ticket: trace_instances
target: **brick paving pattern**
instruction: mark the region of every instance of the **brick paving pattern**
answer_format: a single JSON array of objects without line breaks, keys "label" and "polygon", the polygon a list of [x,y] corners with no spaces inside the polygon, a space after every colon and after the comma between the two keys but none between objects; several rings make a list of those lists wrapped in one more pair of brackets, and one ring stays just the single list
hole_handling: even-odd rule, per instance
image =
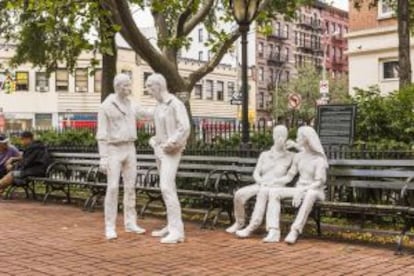
[{"label": "brick paving pattern", "polygon": [[[250,239],[240,240],[224,233],[223,229],[213,230],[200,230],[197,224],[186,223],[187,239],[185,243],[176,245],[160,245],[158,239],[147,235],[141,236],[122,232],[122,215],[118,221],[118,239],[111,242],[105,240],[103,234],[103,212],[87,213],[74,206],[58,205],[42,205],[41,203],[16,200],[0,202],[0,275],[187,275],[366,275],[414,275],[414,257],[411,253],[403,256],[394,256],[392,249],[378,248],[309,238],[301,239],[295,246],[289,246],[283,243],[277,244],[262,244],[260,234]],[[146,218],[139,223],[149,231],[162,225],[162,220],[155,218]]]}]

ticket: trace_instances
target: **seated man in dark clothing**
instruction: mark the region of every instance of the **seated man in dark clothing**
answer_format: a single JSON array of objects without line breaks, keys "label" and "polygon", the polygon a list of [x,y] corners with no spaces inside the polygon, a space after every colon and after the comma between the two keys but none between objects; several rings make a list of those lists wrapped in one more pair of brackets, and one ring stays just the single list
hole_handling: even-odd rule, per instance
[{"label": "seated man in dark clothing", "polygon": [[12,145],[9,143],[9,139],[5,136],[0,134],[0,178],[1,178],[6,175],[9,170],[10,170],[12,162],[21,159],[21,154],[18,149],[17,149]]},{"label": "seated man in dark clothing", "polygon": [[35,141],[33,138],[33,133],[26,131],[21,134],[21,142],[25,149],[24,150],[23,156],[21,161],[18,165],[16,169],[9,172],[4,177],[0,179],[0,194],[9,186],[16,180],[23,179],[29,176],[44,176],[44,175],[49,164],[50,157],[47,149],[43,143],[39,141]]}]

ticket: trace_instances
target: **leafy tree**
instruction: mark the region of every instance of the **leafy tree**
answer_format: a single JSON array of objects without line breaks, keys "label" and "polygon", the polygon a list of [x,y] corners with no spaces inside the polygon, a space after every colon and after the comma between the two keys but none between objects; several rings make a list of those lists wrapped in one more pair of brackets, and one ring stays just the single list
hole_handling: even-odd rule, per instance
[{"label": "leafy tree", "polygon": [[[14,33],[14,38],[21,42],[18,46],[21,50],[14,61],[18,63],[25,61],[30,61],[37,65],[44,65],[51,70],[55,69],[58,61],[65,61],[69,68],[73,68],[79,55],[83,50],[98,51],[110,55],[114,53],[110,38],[115,32],[119,32],[137,54],[151,66],[153,70],[160,73],[166,77],[171,92],[190,92],[195,84],[204,76],[214,70],[225,54],[241,34],[237,27],[228,31],[223,24],[233,22],[228,0],[154,0],[150,1],[138,0],[46,0],[42,1],[26,0],[0,0],[0,4],[6,9],[2,13],[13,13],[19,26],[17,32],[9,29],[9,33]],[[178,52],[190,45],[189,34],[200,24],[204,24],[209,34],[207,44],[212,54],[211,59],[190,75],[183,77],[178,70]],[[277,0],[263,0],[259,8],[258,23],[265,29],[271,25],[271,18],[277,12],[292,16],[298,5],[311,2],[307,0],[283,1]],[[158,38],[158,48],[153,46],[147,39],[133,17],[133,10],[150,8],[154,20]],[[91,39],[90,34],[98,33],[97,37]],[[15,24],[14,20],[7,20],[8,24]],[[37,49],[28,49],[35,44]]]},{"label": "leafy tree", "polygon": [[408,143],[412,143],[412,138],[414,134],[414,86],[408,86],[399,91],[396,91],[385,97],[380,94],[380,90],[376,85],[366,90],[356,89],[354,100],[358,107],[357,114],[357,140],[377,142],[385,140],[390,141],[394,141]]},{"label": "leafy tree", "polygon": [[[301,120],[309,124],[315,116],[317,101],[320,97],[319,88],[319,82],[321,79],[321,74],[316,70],[314,66],[306,66],[298,69],[297,77],[286,84],[279,89],[277,109],[278,116],[287,117],[296,116],[295,120]],[[348,82],[347,77],[343,76],[339,78],[330,78],[329,81],[330,86],[329,91],[330,103],[348,103],[349,101],[347,82]],[[298,93],[302,99],[300,108],[296,111],[289,110],[288,105],[288,95],[293,92]]]}]

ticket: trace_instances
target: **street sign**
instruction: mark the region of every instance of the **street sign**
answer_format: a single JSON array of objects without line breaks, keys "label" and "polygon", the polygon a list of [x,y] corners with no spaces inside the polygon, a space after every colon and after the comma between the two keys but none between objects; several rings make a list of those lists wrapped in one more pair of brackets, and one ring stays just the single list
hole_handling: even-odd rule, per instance
[{"label": "street sign", "polygon": [[235,91],[232,95],[231,99],[230,100],[230,104],[233,105],[242,105],[242,95],[239,91]]},{"label": "street sign", "polygon": [[317,114],[316,129],[323,145],[350,145],[353,143],[355,131],[355,121],[357,108],[356,105],[319,105],[317,109]]},{"label": "street sign", "polygon": [[288,96],[288,106],[290,109],[297,110],[300,108],[301,104],[301,99],[302,101],[300,94],[296,93],[290,93]]},{"label": "street sign", "polygon": [[329,84],[328,80],[321,80],[319,84],[319,88],[320,94],[328,94],[329,92]]}]

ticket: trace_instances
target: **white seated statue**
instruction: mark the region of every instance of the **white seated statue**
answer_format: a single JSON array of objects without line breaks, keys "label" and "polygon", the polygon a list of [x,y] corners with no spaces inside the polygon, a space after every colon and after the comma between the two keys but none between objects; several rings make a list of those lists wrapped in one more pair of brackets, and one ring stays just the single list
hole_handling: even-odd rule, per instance
[{"label": "white seated statue", "polygon": [[275,183],[282,185],[290,182],[299,172],[299,179],[294,187],[288,187],[272,188],[269,192],[269,198],[266,218],[269,231],[268,236],[264,239],[268,242],[280,242],[280,222],[281,200],[288,198],[293,198],[292,203],[294,207],[300,207],[297,215],[291,227],[290,232],[285,239],[286,243],[291,244],[295,243],[299,235],[302,231],[316,200],[324,200],[325,196],[324,192],[324,188],[328,166],[328,162],[319,138],[314,129],[308,126],[301,126],[297,132],[297,143],[301,151],[295,155],[292,166],[286,175],[275,180]]},{"label": "white seated statue", "polygon": [[[285,146],[288,135],[288,129],[283,125],[278,125],[273,130],[273,136],[274,144],[270,150],[261,153],[254,171],[253,177],[256,183],[239,189],[235,194],[234,199],[234,207],[235,223],[230,227],[225,230],[229,233],[236,233],[236,235],[242,238],[249,236],[251,233],[261,225],[265,212],[269,190],[273,185],[273,180],[286,174],[287,171],[291,165],[294,154],[291,152],[287,151]],[[257,195],[254,210],[250,222],[246,228],[242,229],[245,225],[245,203],[255,195]],[[279,185],[277,182],[275,185]]]}]

